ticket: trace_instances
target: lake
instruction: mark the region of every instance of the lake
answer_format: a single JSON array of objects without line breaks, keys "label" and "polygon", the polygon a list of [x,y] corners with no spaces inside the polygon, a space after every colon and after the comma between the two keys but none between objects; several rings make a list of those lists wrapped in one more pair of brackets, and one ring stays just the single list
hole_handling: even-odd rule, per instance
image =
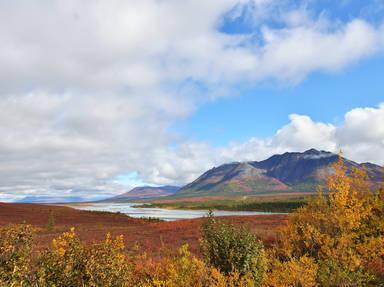
[{"label": "lake", "polygon": [[[152,217],[158,218],[166,221],[170,221],[182,219],[190,219],[203,217],[207,214],[208,210],[177,210],[157,208],[137,208],[133,207],[138,203],[86,203],[88,204],[71,205],[71,207],[82,210],[98,211],[117,212],[123,213],[135,218]],[[258,215],[273,214],[271,213],[263,212],[243,211],[214,211],[215,216],[223,216],[246,215]]]}]

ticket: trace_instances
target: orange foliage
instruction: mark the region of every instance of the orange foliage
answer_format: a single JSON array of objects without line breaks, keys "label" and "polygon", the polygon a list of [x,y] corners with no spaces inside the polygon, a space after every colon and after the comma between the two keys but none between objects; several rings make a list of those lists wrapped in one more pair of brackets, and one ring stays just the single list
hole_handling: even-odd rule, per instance
[{"label": "orange foliage", "polygon": [[[328,178],[328,185],[329,197],[325,196],[320,189],[316,198],[308,202],[308,204],[290,216],[288,225],[282,230],[276,253],[277,259],[272,266],[279,268],[282,263],[285,267],[283,269],[285,274],[297,272],[290,265],[294,266],[304,258],[310,258],[316,274],[316,282],[323,286],[359,286],[375,281],[375,275],[369,267],[372,262],[382,261],[384,257],[383,198],[382,191],[378,192],[370,191],[365,171],[353,168],[349,176],[347,170],[341,159],[334,165],[334,173]],[[272,270],[272,274],[277,272]]]}]

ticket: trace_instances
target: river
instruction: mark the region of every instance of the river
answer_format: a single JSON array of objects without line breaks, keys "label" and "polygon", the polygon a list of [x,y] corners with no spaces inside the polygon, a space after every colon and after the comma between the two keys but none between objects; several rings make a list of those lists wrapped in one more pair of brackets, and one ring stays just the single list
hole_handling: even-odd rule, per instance
[{"label": "river", "polygon": [[[85,204],[71,205],[71,207],[78,209],[84,210],[97,211],[118,212],[126,214],[132,217],[139,218],[152,217],[161,219],[166,221],[170,221],[182,219],[190,219],[203,217],[207,214],[208,210],[177,210],[173,209],[151,208],[138,208],[134,207],[138,203],[87,203]],[[246,215],[256,215],[273,214],[271,213],[261,212],[245,211],[214,211],[215,216],[223,216]]]}]

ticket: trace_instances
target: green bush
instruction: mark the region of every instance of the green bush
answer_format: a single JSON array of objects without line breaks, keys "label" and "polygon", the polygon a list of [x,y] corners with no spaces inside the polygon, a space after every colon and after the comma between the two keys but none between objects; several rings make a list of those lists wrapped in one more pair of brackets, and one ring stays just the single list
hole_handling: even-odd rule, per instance
[{"label": "green bush", "polygon": [[54,231],[55,227],[55,220],[54,216],[53,211],[50,211],[49,214],[47,226],[47,230],[50,232]]},{"label": "green bush", "polygon": [[209,213],[202,227],[202,232],[201,249],[207,263],[208,264],[218,269],[225,274],[236,272],[241,275],[252,274],[256,285],[260,285],[263,279],[265,262],[264,250],[263,246],[256,237],[256,236],[244,227],[237,228],[232,225],[218,222],[214,217],[212,212]]}]

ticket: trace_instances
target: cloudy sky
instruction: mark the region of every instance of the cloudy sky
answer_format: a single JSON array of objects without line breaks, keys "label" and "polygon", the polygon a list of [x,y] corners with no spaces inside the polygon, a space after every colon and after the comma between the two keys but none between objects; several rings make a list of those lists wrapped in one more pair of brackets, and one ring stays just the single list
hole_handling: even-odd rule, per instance
[{"label": "cloudy sky", "polygon": [[121,193],[136,185],[145,184],[183,184],[193,179],[208,168],[230,161],[260,160],[276,153],[317,148],[336,152],[341,148],[347,157],[360,162],[369,161],[384,165],[384,1],[324,0],[152,0],[16,1],[0,0],[0,201],[18,200],[26,196],[78,196],[90,199]]}]

